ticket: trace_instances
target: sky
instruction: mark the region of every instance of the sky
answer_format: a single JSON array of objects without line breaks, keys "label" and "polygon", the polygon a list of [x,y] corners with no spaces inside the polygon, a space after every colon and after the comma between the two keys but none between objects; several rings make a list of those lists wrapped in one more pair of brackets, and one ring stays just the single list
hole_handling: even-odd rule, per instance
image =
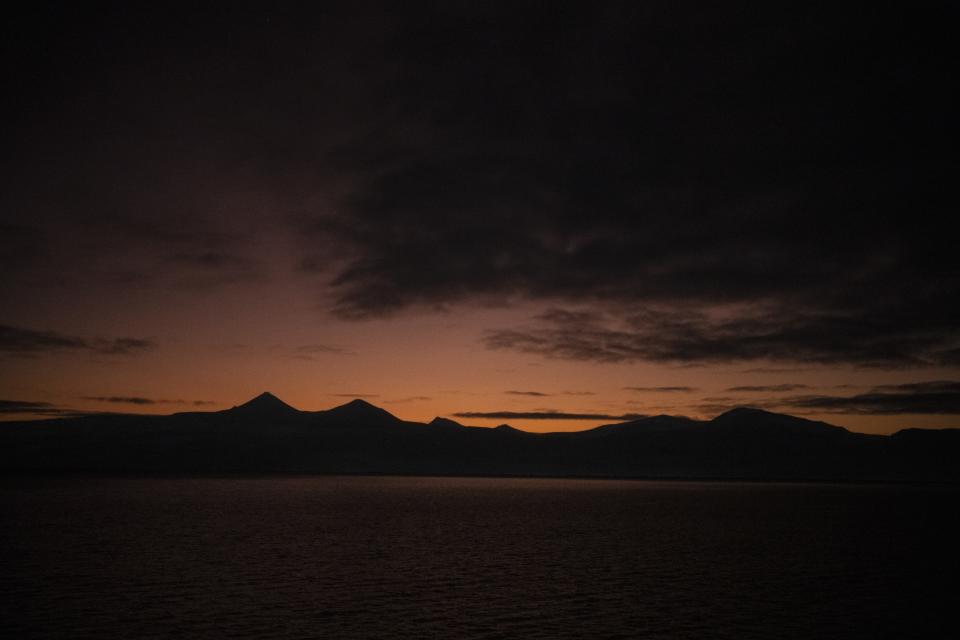
[{"label": "sky", "polygon": [[505,422],[530,431],[571,430],[661,413],[710,418],[738,405],[760,407],[879,434],[907,427],[960,427],[960,277],[952,219],[956,214],[955,78],[957,9],[951,3],[885,4],[646,2],[447,2],[241,3],[29,3],[10,12],[1,27],[4,76],[0,253],[0,419],[53,417],[104,411],[154,413],[230,408],[268,390],[298,408],[319,411],[359,396],[405,419],[426,421],[437,415],[484,427]]}]

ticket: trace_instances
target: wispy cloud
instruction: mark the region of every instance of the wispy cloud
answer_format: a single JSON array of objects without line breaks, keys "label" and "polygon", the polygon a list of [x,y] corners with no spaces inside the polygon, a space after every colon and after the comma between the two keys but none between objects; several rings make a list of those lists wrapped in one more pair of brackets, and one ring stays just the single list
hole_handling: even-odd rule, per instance
[{"label": "wispy cloud", "polygon": [[56,415],[63,412],[63,410],[48,402],[44,402],[13,400],[0,400],[0,414],[29,414]]},{"label": "wispy cloud", "polygon": [[535,391],[508,390],[503,393],[509,395],[521,396],[540,397],[549,397],[551,394]]},{"label": "wispy cloud", "polygon": [[318,355],[357,355],[355,351],[342,347],[334,345],[313,343],[299,346],[294,349],[296,356],[312,357]]},{"label": "wispy cloud", "polygon": [[792,397],[783,399],[780,406],[790,409],[814,410],[827,413],[877,415],[921,414],[946,415],[960,415],[960,382],[950,381],[923,382],[880,386],[870,392],[848,396],[817,395]]},{"label": "wispy cloud", "polygon": [[800,384],[784,383],[786,384],[766,385],[755,385],[737,386],[728,388],[724,391],[731,392],[786,392],[811,388],[805,384]]},{"label": "wispy cloud", "polygon": [[[155,400],[143,397],[127,396],[85,396],[83,400],[108,403],[143,405],[151,405],[161,403],[168,403],[171,401],[163,400]],[[183,401],[173,401],[179,403]]]},{"label": "wispy cloud", "polygon": [[[954,340],[953,329],[943,326],[928,328],[908,323],[896,328],[875,327],[858,319],[825,313],[810,313],[798,316],[788,307],[767,306],[740,311],[736,316],[717,317],[708,306],[636,311],[629,307],[603,313],[555,308],[538,315],[529,326],[489,330],[482,340],[489,349],[509,350],[566,360],[618,363],[643,361],[679,365],[721,364],[755,360],[774,360],[823,365],[844,364],[867,368],[901,369],[949,364],[952,352],[943,345]],[[872,309],[871,313],[880,318],[903,314],[892,307]],[[843,341],[834,340],[835,335],[849,336]]]},{"label": "wispy cloud", "polygon": [[[194,247],[187,246],[167,256],[164,262],[166,266],[172,267],[171,271],[178,274],[177,285],[187,288],[210,288],[226,285],[260,281],[264,276],[262,266],[251,258],[221,247],[204,246],[204,237],[189,240],[200,244]],[[180,244],[188,246],[188,242],[181,240]]]},{"label": "wispy cloud", "polygon": [[[720,396],[702,398],[696,408],[705,414],[715,414],[740,406],[750,406],[779,412],[809,414],[825,413],[843,415],[960,415],[960,381],[934,381],[880,385],[866,392],[852,395],[811,394],[805,395],[740,397]],[[750,387],[749,390],[766,391],[787,391],[787,389],[760,387]],[[734,387],[727,391],[748,390]]]},{"label": "wispy cloud", "polygon": [[397,404],[413,402],[420,401],[428,401],[432,399],[431,397],[423,396],[410,396],[412,397],[407,397],[387,400],[383,400],[384,403],[391,404]]},{"label": "wispy cloud", "polygon": [[914,394],[919,393],[960,393],[960,381],[940,380],[930,381],[879,385],[872,388],[873,392],[886,392]]},{"label": "wispy cloud", "polygon": [[139,396],[85,396],[81,399],[96,402],[118,404],[147,405],[170,404],[189,404],[195,406],[203,406],[215,404],[214,402],[206,400],[163,399],[157,399]]},{"label": "wispy cloud", "polygon": [[90,411],[82,411],[67,407],[60,406],[49,402],[14,400],[0,400],[0,415],[21,415],[42,418],[60,418],[84,416],[99,413]]},{"label": "wispy cloud", "polygon": [[379,398],[381,394],[371,393],[332,393],[326,394],[332,397],[353,398]]},{"label": "wispy cloud", "polygon": [[691,393],[697,391],[698,389],[694,387],[684,386],[655,386],[651,387],[635,386],[631,386],[627,387],[623,387],[623,390],[654,393]]},{"label": "wispy cloud", "polygon": [[[164,281],[226,283],[256,275],[259,230],[281,227],[297,234],[296,255],[282,256],[308,273],[320,271],[317,295],[344,318],[365,318],[488,301],[603,308],[605,317],[573,324],[535,317],[528,326],[501,326],[486,337],[490,347],[591,362],[814,364],[899,367],[960,363],[955,237],[943,212],[957,209],[947,135],[956,118],[942,61],[953,59],[950,3],[939,3],[916,28],[909,57],[888,41],[904,22],[897,5],[876,3],[869,13],[837,5],[825,21],[814,12],[764,3],[746,19],[731,19],[722,4],[703,3],[695,12],[667,3],[652,13],[641,4],[555,3],[546,29],[540,4],[505,3],[502,7],[448,2],[394,10],[366,6],[335,11],[322,21],[310,8],[273,15],[269,51],[217,24],[218,15],[196,16],[190,24],[154,24],[136,12],[112,11],[73,30],[73,49],[124,50],[129,65],[117,65],[107,56],[59,56],[54,75],[48,38],[23,37],[12,43],[11,85],[63,90],[41,110],[20,99],[7,148],[19,161],[4,191],[5,216],[24,218],[2,228],[0,261],[4,266],[58,253],[39,249],[49,228],[80,249],[50,267],[35,259],[15,277],[24,292],[41,272],[59,282],[93,256],[105,272],[133,271]],[[109,118],[92,118],[76,105],[86,89],[57,82],[59,77],[100,78],[131,116],[121,136]],[[169,84],[152,94],[149,107],[126,98],[144,95],[128,68],[155,68],[162,63]],[[134,352],[138,345],[50,344],[15,347],[4,353],[72,349]],[[271,69],[270,92],[244,73],[223,74],[222,55],[191,55],[197,51],[229,53],[237,70]],[[128,46],[156,28],[173,35],[148,47]],[[916,97],[917,117],[897,99],[881,100],[893,86],[898,95]],[[254,31],[262,16],[237,11],[237,26]],[[243,148],[244,171],[221,162]],[[168,144],[157,132],[176,130],[186,143]],[[55,171],[41,158],[57,148]],[[705,39],[703,24],[718,26]]]},{"label": "wispy cloud", "polygon": [[27,329],[0,324],[0,354],[20,356],[35,356],[52,353],[73,352],[126,356],[139,354],[156,349],[157,345],[153,339],[124,337],[114,338],[85,338],[52,331]]}]

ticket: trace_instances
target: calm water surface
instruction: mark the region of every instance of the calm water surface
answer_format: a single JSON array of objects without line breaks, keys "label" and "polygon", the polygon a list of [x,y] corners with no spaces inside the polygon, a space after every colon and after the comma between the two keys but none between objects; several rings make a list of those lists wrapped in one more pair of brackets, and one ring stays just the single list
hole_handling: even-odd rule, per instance
[{"label": "calm water surface", "polygon": [[960,492],[957,488],[620,481],[351,477],[231,479],[6,479],[0,485],[0,636],[14,638],[846,638],[951,637],[956,631]]}]

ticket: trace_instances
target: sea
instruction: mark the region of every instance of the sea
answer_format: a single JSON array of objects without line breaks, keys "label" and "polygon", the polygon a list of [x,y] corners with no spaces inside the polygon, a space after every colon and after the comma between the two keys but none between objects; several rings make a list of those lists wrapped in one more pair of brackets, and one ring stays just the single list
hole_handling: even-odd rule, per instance
[{"label": "sea", "polygon": [[920,486],[555,479],[307,476],[222,478],[7,478],[0,480],[0,632],[3,638],[412,638],[473,639],[652,638],[957,638],[960,603],[960,487]]}]

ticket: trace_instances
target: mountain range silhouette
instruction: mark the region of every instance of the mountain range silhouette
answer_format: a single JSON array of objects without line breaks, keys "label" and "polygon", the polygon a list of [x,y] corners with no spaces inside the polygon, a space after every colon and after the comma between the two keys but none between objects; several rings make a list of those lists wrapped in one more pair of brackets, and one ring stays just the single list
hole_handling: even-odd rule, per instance
[{"label": "mountain range silhouette", "polygon": [[750,408],[736,408],[707,421],[661,415],[581,431],[543,434],[522,431],[507,425],[491,428],[467,426],[440,416],[428,423],[408,422],[360,399],[323,411],[300,411],[267,392],[245,403],[224,411],[179,413],[168,415],[101,414],[37,421],[0,423],[0,473],[191,474],[302,473],[453,475],[491,475],[714,479],[960,482],[960,429],[906,429],[889,436],[855,433],[834,425]]}]

